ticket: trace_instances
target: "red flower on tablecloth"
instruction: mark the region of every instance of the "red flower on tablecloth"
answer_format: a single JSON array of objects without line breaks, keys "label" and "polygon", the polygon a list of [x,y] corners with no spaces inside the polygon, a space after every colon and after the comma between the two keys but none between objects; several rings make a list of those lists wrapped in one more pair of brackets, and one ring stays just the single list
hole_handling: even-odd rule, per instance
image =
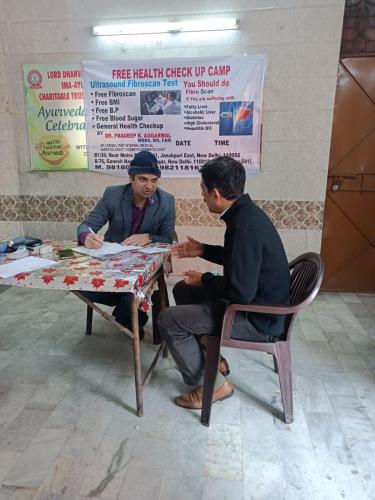
[{"label": "red flower on tablecloth", "polygon": [[115,268],[121,268],[122,266],[122,264],[120,263],[116,264],[113,264],[112,267]]},{"label": "red flower on tablecloth", "polygon": [[154,261],[151,266],[151,272],[154,272],[156,269],[156,264]]},{"label": "red flower on tablecloth", "polygon": [[55,278],[55,277],[49,274],[50,275],[46,275],[42,276],[42,279],[45,284],[47,284],[54,280]]},{"label": "red flower on tablecloth", "polygon": [[64,284],[69,285],[74,285],[77,280],[78,282],[78,276],[72,275],[66,275],[63,281]]},{"label": "red flower on tablecloth", "polygon": [[144,277],[141,275],[140,274],[137,280],[137,284],[140,288],[143,285],[144,281]]},{"label": "red flower on tablecloth", "polygon": [[110,261],[114,262],[118,262],[122,260],[122,258],[117,257],[113,257],[109,259]]},{"label": "red flower on tablecloth", "polygon": [[30,273],[19,273],[15,275],[15,277],[18,281],[23,280],[25,280],[28,275],[29,277]]},{"label": "red flower on tablecloth", "polygon": [[56,272],[56,268],[45,268],[41,270],[46,273],[51,273]]},{"label": "red flower on tablecloth", "polygon": [[122,268],[121,273],[128,274],[132,273],[131,272],[131,270],[127,269],[123,269]]},{"label": "red flower on tablecloth", "polygon": [[101,264],[100,262],[96,261],[91,261],[93,262],[89,262],[89,266],[93,267],[96,266],[100,266]]},{"label": "red flower on tablecloth", "polygon": [[114,287],[117,288],[121,288],[129,284],[129,281],[127,280],[117,279],[116,278]]},{"label": "red flower on tablecloth", "polygon": [[145,265],[143,264],[134,264],[133,267],[135,269],[140,269],[145,268]]},{"label": "red flower on tablecloth", "polygon": [[95,278],[91,280],[91,282],[94,288],[98,289],[99,288],[105,283],[105,279]]},{"label": "red flower on tablecloth", "polygon": [[78,266],[80,267],[75,267],[74,270],[82,271],[86,269],[86,266]]},{"label": "red flower on tablecloth", "polygon": [[97,276],[98,276],[102,274],[102,271],[92,271],[88,273],[90,274],[88,275]]},{"label": "red flower on tablecloth", "polygon": [[143,260],[148,260],[149,257],[146,255],[142,255],[138,257],[140,258],[138,259]]},{"label": "red flower on tablecloth", "polygon": [[142,300],[139,305],[139,307],[142,311],[147,312],[148,312],[150,306],[149,305],[148,301],[146,300]]}]

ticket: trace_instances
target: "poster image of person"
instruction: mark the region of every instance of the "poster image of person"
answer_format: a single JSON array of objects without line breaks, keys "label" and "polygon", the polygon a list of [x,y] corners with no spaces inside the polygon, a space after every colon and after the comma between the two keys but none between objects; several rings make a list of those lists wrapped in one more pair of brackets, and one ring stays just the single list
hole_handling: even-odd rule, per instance
[{"label": "poster image of person", "polygon": [[140,106],[142,115],[158,115],[162,114],[167,115],[174,115],[181,114],[181,91],[162,91],[160,92],[140,92]]}]

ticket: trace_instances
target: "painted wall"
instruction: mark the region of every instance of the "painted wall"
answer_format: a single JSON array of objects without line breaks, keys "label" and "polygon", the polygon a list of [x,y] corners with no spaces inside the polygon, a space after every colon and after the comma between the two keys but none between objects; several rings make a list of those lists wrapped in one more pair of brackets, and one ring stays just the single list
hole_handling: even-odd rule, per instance
[{"label": "painted wall", "polygon": [[[58,1],[36,0],[1,0],[1,25],[2,46],[0,56],[0,149],[2,156],[0,194],[0,237],[19,233],[20,226],[5,208],[17,195],[25,233],[43,237],[74,238],[77,222],[102,193],[106,186],[123,182],[115,177],[84,172],[76,173],[59,172],[55,173],[31,172],[22,83],[22,63],[65,63],[91,59],[155,58],[179,56],[206,56],[251,53],[266,53],[269,59],[264,98],[264,131],[261,175],[247,179],[247,191],[272,217],[281,234],[289,257],[307,250],[319,250],[320,244],[333,107],[344,4],[344,0],[232,0],[230,8],[225,0],[210,2],[204,0],[185,2],[167,0],[163,2],[125,2],[121,0],[62,0]],[[240,21],[240,31],[231,33],[166,36],[156,38],[138,37],[124,43],[101,37],[92,37],[89,27],[106,20],[137,19],[146,15],[145,20],[165,20],[219,15],[234,14]],[[199,179],[161,179],[161,187],[173,193],[177,197],[178,220],[177,232],[181,241],[186,234],[211,243],[222,241],[223,228],[216,218],[209,215],[201,201]]]}]

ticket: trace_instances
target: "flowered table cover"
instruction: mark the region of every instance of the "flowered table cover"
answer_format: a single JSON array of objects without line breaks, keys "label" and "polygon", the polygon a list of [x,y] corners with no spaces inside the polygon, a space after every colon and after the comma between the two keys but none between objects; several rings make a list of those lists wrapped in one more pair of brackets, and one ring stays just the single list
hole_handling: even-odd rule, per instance
[{"label": "flowered table cover", "polygon": [[[45,289],[98,291],[107,292],[130,292],[135,293],[142,309],[146,311],[149,309],[149,301],[142,291],[143,286],[147,283],[157,270],[163,267],[165,272],[171,272],[171,260],[169,252],[150,254],[144,254],[137,250],[128,251],[103,259],[98,259],[76,253],[74,258],[65,260],[58,260],[58,250],[77,246],[77,242],[69,241],[60,242],[54,241],[44,241],[53,246],[53,253],[39,256],[58,261],[57,265],[30,272],[19,273],[12,277],[0,280],[0,284]],[[7,258],[1,260],[0,264],[12,261],[11,254]],[[168,245],[158,244],[159,247],[165,249]]]}]

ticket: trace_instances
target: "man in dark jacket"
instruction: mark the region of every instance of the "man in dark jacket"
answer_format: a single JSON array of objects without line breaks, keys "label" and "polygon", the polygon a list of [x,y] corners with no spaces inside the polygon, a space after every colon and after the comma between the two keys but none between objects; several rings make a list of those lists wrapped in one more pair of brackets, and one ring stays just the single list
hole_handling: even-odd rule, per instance
[{"label": "man in dark jacket", "polygon": [[[175,201],[173,195],[160,189],[157,185],[161,174],[156,158],[150,151],[142,151],[136,153],[130,164],[128,171],[131,183],[107,187],[102,198],[88,215],[83,223],[78,226],[77,233],[79,243],[89,248],[100,248],[104,240],[128,245],[143,246],[153,242],[172,243],[175,226]],[[115,306],[114,313],[116,320],[131,330],[130,293],[95,292],[89,291],[82,293],[92,301],[111,306]],[[147,314],[139,310],[140,336],[143,337],[143,327],[147,321]],[[96,233],[108,223],[108,227],[104,237]]]},{"label": "man in dark jacket", "polygon": [[[200,169],[202,194],[210,212],[220,214],[226,225],[223,247],[203,244],[191,238],[175,247],[177,257],[201,257],[211,262],[223,265],[223,276],[192,271],[185,272],[185,280],[177,283],[173,291],[177,306],[165,309],[159,317],[159,330],[176,362],[186,384],[197,387],[190,392],[175,399],[176,404],[188,408],[202,408],[202,387],[205,359],[203,350],[197,338],[203,335],[220,335],[224,307],[230,303],[287,304],[289,300],[289,272],[287,258],[280,238],[274,226],[265,213],[255,205],[244,191],[246,177],[243,165],[232,158],[223,156],[209,161]],[[237,313],[231,337],[251,341],[270,341],[283,332],[284,317],[278,316]],[[233,392],[232,384],[219,372],[228,373],[229,369],[223,357],[216,380],[213,402],[230,397]]]}]

